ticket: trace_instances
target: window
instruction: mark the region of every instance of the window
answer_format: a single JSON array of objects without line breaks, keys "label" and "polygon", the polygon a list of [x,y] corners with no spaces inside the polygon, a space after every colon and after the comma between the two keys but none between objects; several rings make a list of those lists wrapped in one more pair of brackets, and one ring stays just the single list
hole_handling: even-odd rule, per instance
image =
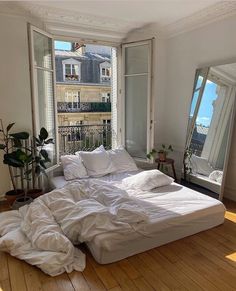
[{"label": "window", "polygon": [[64,81],[80,81],[80,62],[76,60],[71,58],[72,59],[67,59],[62,61],[63,67],[63,77]]},{"label": "window", "polygon": [[151,104],[151,53],[152,41],[147,41],[137,42],[129,44],[124,44],[122,47],[122,62],[124,75],[123,76],[123,107],[120,111],[120,116],[123,120],[123,144],[125,144],[127,150],[132,156],[137,158],[146,159],[146,156],[153,146],[153,133],[152,118],[153,112],[151,111],[153,107]]},{"label": "window", "polygon": [[110,99],[110,93],[102,93],[102,102],[105,102],[103,103],[107,102],[107,103],[111,102]]},{"label": "window", "polygon": [[67,108],[74,109],[76,109],[80,107],[80,91],[66,91],[65,94],[65,100]]},{"label": "window", "polygon": [[53,166],[58,163],[58,155],[57,140],[58,142],[57,125],[55,95],[54,83],[55,83],[53,44],[52,36],[30,25],[30,42],[31,68],[32,90],[32,98],[33,120],[33,127],[34,135],[38,135],[40,128],[45,127],[48,132],[50,137],[54,139],[55,143],[48,145],[46,149],[51,160],[50,166]]},{"label": "window", "polygon": [[108,62],[104,62],[100,64],[100,76],[101,82],[103,82],[110,81],[111,77],[111,64]]}]

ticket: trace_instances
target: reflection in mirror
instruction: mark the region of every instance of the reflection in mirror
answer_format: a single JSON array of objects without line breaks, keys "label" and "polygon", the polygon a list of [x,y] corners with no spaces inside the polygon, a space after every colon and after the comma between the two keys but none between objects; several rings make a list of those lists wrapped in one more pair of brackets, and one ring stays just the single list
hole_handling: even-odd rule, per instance
[{"label": "reflection in mirror", "polygon": [[191,182],[197,184],[214,192],[220,195],[228,146],[236,91],[236,64],[227,64],[208,68],[198,69],[196,74],[190,111],[186,143],[185,162],[184,173],[188,175]]}]

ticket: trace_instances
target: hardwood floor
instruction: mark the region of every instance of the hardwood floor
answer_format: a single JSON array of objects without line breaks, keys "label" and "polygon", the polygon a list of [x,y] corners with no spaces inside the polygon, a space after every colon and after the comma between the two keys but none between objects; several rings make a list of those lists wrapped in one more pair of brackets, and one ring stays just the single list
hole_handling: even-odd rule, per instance
[{"label": "hardwood floor", "polygon": [[56,277],[51,277],[46,275],[37,268],[31,266],[24,262],[12,257],[6,253],[0,252],[0,291],[6,291],[10,290],[15,291],[37,291],[41,290],[48,291],[67,291],[108,290],[112,291],[127,290],[139,290],[143,291],[154,290],[204,290],[208,291],[215,290],[236,290],[236,203],[231,201],[224,201],[227,208],[225,223],[218,227],[177,241],[109,265],[100,265],[95,262],[91,255],[87,252],[87,265],[85,271],[81,273],[75,271],[69,274],[65,273]]}]

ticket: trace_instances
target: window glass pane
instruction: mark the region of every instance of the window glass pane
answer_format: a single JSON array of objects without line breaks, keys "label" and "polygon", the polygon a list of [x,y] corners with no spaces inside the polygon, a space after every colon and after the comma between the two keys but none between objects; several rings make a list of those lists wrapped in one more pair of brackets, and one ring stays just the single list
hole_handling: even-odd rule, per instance
[{"label": "window glass pane", "polygon": [[37,72],[37,78],[38,100],[38,104],[39,120],[39,128],[44,127],[46,128],[49,134],[49,137],[54,138],[55,144],[50,144],[45,146],[51,160],[51,165],[47,164],[49,167],[57,163],[56,157],[56,139],[55,131],[56,133],[55,124],[55,115],[54,96],[53,81],[53,77],[52,72],[45,71],[38,69]]},{"label": "window glass pane", "polygon": [[71,73],[71,65],[70,64],[66,64],[65,67],[65,69],[66,75],[70,75]]},{"label": "window glass pane", "polygon": [[74,67],[73,75],[74,74],[78,76],[79,74],[79,66],[78,65],[73,65]]},{"label": "window glass pane", "polygon": [[147,92],[148,76],[133,76],[131,77],[126,77],[125,88],[125,118],[126,122],[125,133],[125,138],[126,146],[127,150],[133,157],[146,158],[147,148]]},{"label": "window glass pane", "polygon": [[34,32],[34,58],[35,56],[34,64],[35,66],[42,67],[49,69],[52,69],[52,53],[51,55],[52,47],[52,40],[46,36],[43,35],[37,32]]},{"label": "window glass pane", "polygon": [[105,73],[105,68],[102,68],[102,75],[105,76],[106,72]]},{"label": "window glass pane", "polygon": [[139,46],[129,47],[125,48],[125,74],[127,75],[131,74],[146,73],[148,72],[148,45],[141,45]]}]

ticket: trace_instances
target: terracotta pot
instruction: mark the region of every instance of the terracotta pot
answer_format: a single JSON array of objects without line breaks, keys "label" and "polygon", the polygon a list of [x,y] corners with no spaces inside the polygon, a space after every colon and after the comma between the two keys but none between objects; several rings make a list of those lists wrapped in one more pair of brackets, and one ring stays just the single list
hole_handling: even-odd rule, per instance
[{"label": "terracotta pot", "polygon": [[27,196],[23,197],[25,196],[21,197],[16,198],[16,199],[13,204],[12,207],[13,210],[17,210],[21,207],[25,205],[29,204],[34,200],[31,197]]},{"label": "terracotta pot", "polygon": [[24,191],[21,189],[17,189],[16,191],[14,190],[9,191],[5,193],[5,197],[7,201],[9,206],[13,206],[12,205],[16,199],[16,198],[20,197],[24,195]]},{"label": "terracotta pot", "polygon": [[42,195],[43,194],[43,190],[39,188],[40,189],[31,189],[27,191],[27,195],[32,198],[34,199]]},{"label": "terracotta pot", "polygon": [[161,161],[166,161],[166,153],[162,152],[161,152],[159,153],[158,154],[160,162]]}]

